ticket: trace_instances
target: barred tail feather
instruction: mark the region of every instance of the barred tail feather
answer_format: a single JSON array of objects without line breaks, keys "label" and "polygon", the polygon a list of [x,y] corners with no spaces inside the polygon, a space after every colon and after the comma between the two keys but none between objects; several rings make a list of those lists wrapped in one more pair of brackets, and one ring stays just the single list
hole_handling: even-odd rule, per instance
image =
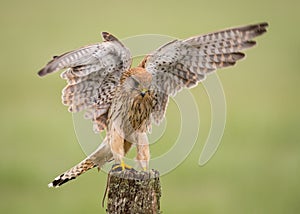
[{"label": "barred tail feather", "polygon": [[112,154],[109,146],[106,142],[106,139],[97,149],[97,150],[81,162],[57,177],[50,183],[49,182],[48,187],[56,187],[56,188],[67,182],[76,178],[80,175],[91,169],[95,167],[101,168],[105,163],[111,160],[112,156]]},{"label": "barred tail feather", "polygon": [[48,187],[58,187],[67,182],[76,178],[80,175],[89,170],[90,169],[94,168],[96,166],[91,160],[87,158],[75,166],[59,176],[55,178],[52,182],[48,184]]}]

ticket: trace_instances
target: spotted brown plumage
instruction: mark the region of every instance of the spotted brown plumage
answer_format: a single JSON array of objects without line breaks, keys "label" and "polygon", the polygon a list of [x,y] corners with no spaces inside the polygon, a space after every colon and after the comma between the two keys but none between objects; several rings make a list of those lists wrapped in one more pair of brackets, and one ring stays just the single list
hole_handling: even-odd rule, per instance
[{"label": "spotted brown plumage", "polygon": [[175,96],[181,89],[193,87],[205,79],[206,75],[218,69],[235,65],[237,61],[243,59],[245,55],[242,51],[255,45],[254,38],[266,32],[267,22],[234,28],[217,32],[193,37],[183,40],[175,40],[168,43],[146,56],[137,67],[131,68],[131,57],[130,52],[116,37],[109,33],[103,31],[102,35],[104,42],[87,46],[55,57],[38,73],[41,77],[60,70],[66,69],[60,76],[67,81],[67,86],[63,89],[62,96],[63,104],[69,107],[70,112],[86,111],[84,117],[93,121],[95,133],[106,130],[106,138],[96,150],[84,160],[55,179],[49,186],[57,187],[77,177],[89,169],[96,167],[100,168],[108,161],[113,160],[118,164],[122,164],[124,157],[133,144],[137,147],[137,160],[142,168],[147,170],[150,157],[148,141],[146,133],[151,130],[152,122],[159,124],[164,117],[170,96]]}]

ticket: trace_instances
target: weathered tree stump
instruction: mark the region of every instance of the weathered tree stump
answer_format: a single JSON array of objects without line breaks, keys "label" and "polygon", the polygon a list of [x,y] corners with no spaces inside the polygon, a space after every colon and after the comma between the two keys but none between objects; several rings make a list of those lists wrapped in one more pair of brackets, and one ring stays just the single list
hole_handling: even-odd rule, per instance
[{"label": "weathered tree stump", "polygon": [[160,205],[161,189],[158,171],[152,170],[148,172],[142,171],[138,171],[131,169],[132,170],[115,171],[111,171],[108,176],[108,181],[107,192],[108,190],[107,208],[106,210],[108,214],[125,214],[129,213],[148,214],[156,214],[160,213]]}]

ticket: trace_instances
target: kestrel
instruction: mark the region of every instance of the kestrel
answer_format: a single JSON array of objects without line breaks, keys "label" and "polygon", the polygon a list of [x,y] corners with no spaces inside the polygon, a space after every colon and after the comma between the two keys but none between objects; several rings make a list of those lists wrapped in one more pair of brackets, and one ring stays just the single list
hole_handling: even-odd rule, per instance
[{"label": "kestrel", "polygon": [[131,68],[131,58],[130,51],[114,36],[106,32],[102,32],[104,42],[83,47],[77,50],[71,51],[59,56],[55,56],[43,69],[38,72],[39,77],[61,70],[66,69],[60,76],[67,81],[67,85],[62,92],[62,104],[69,106],[68,111],[73,112],[85,111],[85,118],[92,120],[95,133],[106,130],[106,137],[97,149],[83,161],[59,176],[49,184],[49,187],[57,187],[77,177],[88,170],[96,167],[101,168],[106,162],[114,160],[116,164],[124,170],[126,166],[122,159],[135,143],[137,150],[136,159],[142,169],[148,170],[150,155],[147,134],[151,129],[151,123],[159,124],[164,117],[169,98],[176,95],[181,89],[193,87],[205,79],[207,75],[218,69],[234,65],[245,56],[242,50],[252,47],[257,43],[252,39],[266,32],[267,23],[259,23],[259,24],[244,26],[225,30],[204,35],[196,36],[183,40],[175,40],[164,45],[145,57],[137,67]]}]

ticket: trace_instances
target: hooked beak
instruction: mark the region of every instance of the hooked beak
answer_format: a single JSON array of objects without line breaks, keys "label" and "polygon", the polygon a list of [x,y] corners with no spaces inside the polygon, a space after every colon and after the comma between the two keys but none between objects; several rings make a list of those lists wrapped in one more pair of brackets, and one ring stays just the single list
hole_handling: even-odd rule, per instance
[{"label": "hooked beak", "polygon": [[145,95],[148,91],[148,90],[144,88],[144,89],[141,90],[140,94],[143,98]]}]

